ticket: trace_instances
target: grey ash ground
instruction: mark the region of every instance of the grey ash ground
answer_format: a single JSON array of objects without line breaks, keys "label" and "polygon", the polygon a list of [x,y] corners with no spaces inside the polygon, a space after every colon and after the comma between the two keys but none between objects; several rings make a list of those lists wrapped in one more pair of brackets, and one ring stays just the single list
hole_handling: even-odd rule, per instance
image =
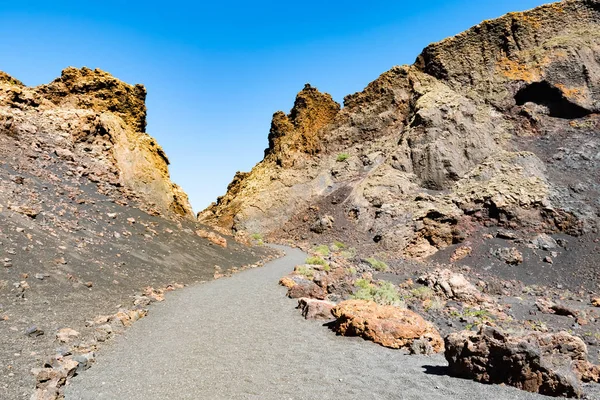
[{"label": "grey ash ground", "polygon": [[[44,360],[79,347],[83,351],[95,351],[99,345],[96,328],[85,323],[103,315],[113,315],[121,309],[131,309],[135,298],[147,287],[162,289],[170,285],[184,285],[211,280],[216,274],[223,274],[246,265],[256,264],[274,253],[263,247],[250,248],[229,239],[227,249],[199,237],[194,231],[202,227],[193,221],[184,219],[178,221],[147,214],[134,207],[135,202],[124,197],[99,194],[97,185],[84,176],[84,170],[75,163],[62,160],[52,152],[35,149],[0,133],[0,145],[3,161],[0,165],[0,338],[0,399],[29,399],[36,383],[30,369],[42,366]],[[80,335],[67,343],[59,343],[55,334],[62,328],[72,328]],[[115,333],[124,327],[114,324]]]}]

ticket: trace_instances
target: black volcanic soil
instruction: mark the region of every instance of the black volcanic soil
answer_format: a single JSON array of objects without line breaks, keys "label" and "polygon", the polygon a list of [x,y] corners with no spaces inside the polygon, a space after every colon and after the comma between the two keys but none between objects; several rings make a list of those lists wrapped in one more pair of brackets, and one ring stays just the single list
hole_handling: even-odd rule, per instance
[{"label": "black volcanic soil", "polygon": [[[207,228],[190,221],[174,221],[144,213],[128,205],[128,199],[115,199],[99,194],[95,183],[89,181],[75,165],[64,162],[53,154],[35,151],[26,152],[27,156],[12,157],[23,147],[7,136],[0,136],[1,157],[4,161],[0,163],[0,338],[0,399],[29,399],[35,386],[35,378],[29,373],[32,368],[41,366],[43,360],[67,346],[56,342],[56,330],[69,327],[81,334],[70,346],[97,344],[93,339],[93,329],[84,323],[98,316],[115,314],[120,308],[133,309],[133,297],[149,286],[158,289],[174,284],[184,285],[211,280],[215,276],[258,263],[274,253],[265,247],[247,247],[227,237],[228,247],[223,248],[199,237],[194,231]],[[26,335],[34,327],[44,335]]]}]

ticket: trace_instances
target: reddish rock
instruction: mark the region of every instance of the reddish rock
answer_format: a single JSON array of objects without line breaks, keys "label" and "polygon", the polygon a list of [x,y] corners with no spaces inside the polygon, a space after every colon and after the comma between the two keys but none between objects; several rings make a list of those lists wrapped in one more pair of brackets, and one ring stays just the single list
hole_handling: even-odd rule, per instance
[{"label": "reddish rock", "polygon": [[461,246],[455,250],[450,259],[451,262],[456,262],[461,260],[465,258],[470,255],[471,255],[472,251],[472,248],[468,246]]},{"label": "reddish rock", "polygon": [[285,276],[286,277],[282,277],[279,282],[280,285],[285,287],[289,289],[295,286],[296,284],[296,283],[292,278]]},{"label": "reddish rock", "polygon": [[323,289],[313,282],[305,279],[296,281],[296,285],[295,285],[289,289],[287,295],[291,298],[307,298],[323,300],[326,298],[327,293]]},{"label": "reddish rock", "polygon": [[206,231],[206,230],[201,229],[196,231],[196,234],[202,238],[206,238],[208,240],[212,243],[224,248],[227,248],[227,242],[225,238],[213,232]]},{"label": "reddish rock", "polygon": [[334,308],[336,304],[328,301],[311,299],[306,298],[299,299],[297,308],[301,310],[303,316],[307,319],[318,319],[329,320],[334,318],[332,312],[333,308]]},{"label": "reddish rock", "polygon": [[443,340],[435,327],[417,314],[409,310],[391,306],[382,306],[370,301],[358,300],[349,300],[341,303],[333,309],[333,314],[337,319],[332,327],[337,333],[346,336],[359,336],[372,341],[386,347],[398,349],[402,348],[409,349],[415,341],[426,342],[431,346],[432,352],[442,352],[444,347]]},{"label": "reddish rock", "polygon": [[553,396],[578,397],[582,395],[580,380],[598,381],[598,367],[588,362],[586,345],[581,339],[565,332],[544,334],[537,332],[529,332],[523,335],[513,336],[506,334],[495,328],[484,326],[478,332],[466,331],[450,334],[445,340],[445,356],[449,363],[449,369],[453,375],[476,380],[485,383],[510,385],[528,391]]}]

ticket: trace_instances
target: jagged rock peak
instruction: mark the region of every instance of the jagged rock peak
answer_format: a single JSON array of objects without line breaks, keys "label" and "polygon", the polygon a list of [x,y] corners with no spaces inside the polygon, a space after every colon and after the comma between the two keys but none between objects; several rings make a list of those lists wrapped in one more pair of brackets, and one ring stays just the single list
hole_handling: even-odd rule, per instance
[{"label": "jagged rock peak", "polygon": [[77,97],[77,106],[83,108],[89,108],[99,112],[107,111],[119,113],[122,118],[136,130],[140,132],[145,132],[146,124],[146,108],[145,104],[146,90],[142,84],[130,85],[99,69],[81,68],[68,67],[62,71],[61,76],[49,84],[41,86],[37,89],[49,100],[58,105],[71,101],[73,97]]},{"label": "jagged rock peak", "polygon": [[269,147],[266,151],[266,155],[272,154],[277,157],[288,157],[290,152],[298,152],[308,154],[315,154],[319,152],[320,133],[321,129],[330,124],[340,111],[340,106],[329,94],[321,92],[307,83],[297,95],[292,109],[288,115],[281,111],[274,114],[269,135]]},{"label": "jagged rock peak", "polygon": [[20,81],[12,77],[6,73],[2,71],[0,71],[0,83],[18,86],[24,86],[24,84]]}]

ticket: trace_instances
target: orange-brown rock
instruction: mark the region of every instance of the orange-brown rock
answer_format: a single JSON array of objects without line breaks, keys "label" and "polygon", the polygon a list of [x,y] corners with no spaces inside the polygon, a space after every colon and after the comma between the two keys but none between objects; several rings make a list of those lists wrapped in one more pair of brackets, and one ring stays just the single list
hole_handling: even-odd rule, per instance
[{"label": "orange-brown rock", "polygon": [[285,276],[280,279],[279,282],[280,285],[285,287],[289,289],[296,285],[297,284],[292,278]]},{"label": "orange-brown rock", "polygon": [[0,74],[0,123],[18,141],[44,148],[80,168],[78,172],[100,186],[102,192],[121,199],[125,196],[150,213],[193,218],[193,213],[186,194],[170,180],[168,168],[169,161],[163,150],[154,139],[146,133],[146,90],[143,85],[131,86],[103,71],[86,68],[78,69],[69,67],[63,71],[61,77],[46,85],[28,87],[4,73]]},{"label": "orange-brown rock", "polygon": [[196,231],[197,235],[208,240],[212,243],[224,248],[227,248],[227,241],[223,236],[219,235],[214,232],[208,231],[201,229],[200,229]]},{"label": "orange-brown rock", "polygon": [[409,349],[417,341],[425,342],[432,347],[433,352],[441,352],[444,348],[443,340],[435,327],[430,323],[417,314],[409,310],[393,306],[385,306],[379,305],[374,302],[359,300],[349,300],[341,303],[333,309],[333,314],[337,319],[331,328],[338,333],[345,336],[359,336],[387,347],[398,349],[402,348]]}]

